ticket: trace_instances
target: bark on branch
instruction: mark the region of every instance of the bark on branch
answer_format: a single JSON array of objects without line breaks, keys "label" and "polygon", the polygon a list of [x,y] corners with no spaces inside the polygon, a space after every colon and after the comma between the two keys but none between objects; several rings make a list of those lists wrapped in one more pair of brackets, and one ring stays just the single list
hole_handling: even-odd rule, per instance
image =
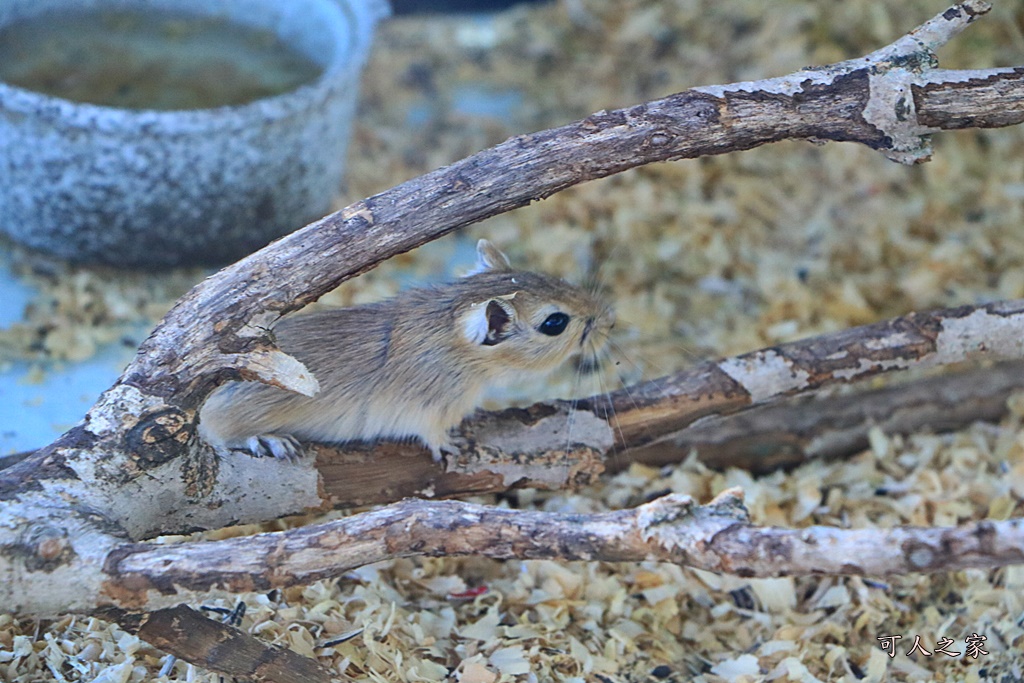
[{"label": "bark on branch", "polygon": [[593,514],[564,514],[502,509],[453,501],[407,500],[340,520],[282,532],[219,541],[157,546],[141,543],[120,548],[107,567],[108,583],[121,594],[123,603],[151,609],[201,595],[210,590],[261,591],[337,576],[355,567],[397,557],[482,555],[494,558],[636,561],[657,560],[746,577],[769,577],[817,574],[887,575],[999,566],[1024,562],[1024,520],[985,521],[952,528],[841,529],[817,526],[797,530],[751,525],[740,489],[729,489],[702,507],[687,496],[672,494],[633,509]]}]

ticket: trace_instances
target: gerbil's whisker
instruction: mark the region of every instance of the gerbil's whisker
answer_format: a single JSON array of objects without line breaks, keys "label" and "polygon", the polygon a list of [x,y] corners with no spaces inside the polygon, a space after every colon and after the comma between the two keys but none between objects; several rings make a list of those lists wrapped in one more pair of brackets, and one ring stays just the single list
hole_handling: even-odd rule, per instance
[{"label": "gerbil's whisker", "polygon": [[567,433],[565,449],[567,455],[572,444],[572,434],[579,398],[579,388],[583,372],[577,367],[571,392],[571,401],[569,411],[567,417]]},{"label": "gerbil's whisker", "polygon": [[[674,351],[678,351],[679,357],[688,363],[696,363],[703,359],[707,354],[700,353],[697,348],[684,342],[676,335],[662,339],[649,335],[644,335],[645,345],[652,345],[656,343],[669,347]],[[650,354],[642,354],[644,362],[650,364],[658,372],[663,375],[671,374],[675,369],[668,369],[660,365],[652,359]],[[630,322],[628,318],[621,317],[617,318],[627,330],[639,330],[638,326]]]},{"label": "gerbil's whisker", "polygon": [[[608,343],[610,349],[615,351],[624,361],[628,363],[643,377],[644,373],[641,366],[627,355],[621,345],[609,340]],[[664,399],[669,400],[672,399],[659,384],[654,384]],[[664,372],[661,367],[656,369],[663,374],[669,374]],[[619,377],[625,387],[626,381]]]},{"label": "gerbil's whisker", "polygon": [[626,442],[623,430],[617,414],[615,410],[613,401],[611,396],[600,373],[597,376],[600,389],[606,400],[613,427],[618,433],[618,438],[619,444],[624,447]]},{"label": "gerbil's whisker", "polygon": [[600,370],[601,366],[597,357],[597,354],[580,355],[574,364],[576,369],[583,375],[590,375]]},{"label": "gerbil's whisker", "polygon": [[606,284],[605,279],[607,272],[606,266],[612,261],[614,257],[622,247],[622,243],[616,243],[607,257],[597,262],[597,266],[591,275],[588,276],[587,290],[593,295],[599,294],[604,288]]},{"label": "gerbil's whisker", "polygon": [[594,325],[594,320],[591,318],[586,321],[580,340],[580,347],[584,346],[588,340],[590,334],[593,329]]},{"label": "gerbil's whisker", "polygon": [[[632,392],[630,391],[629,384],[626,379],[622,374],[616,372],[614,375],[621,385],[623,390],[635,409],[639,411],[640,408],[635,399]],[[621,348],[616,346],[615,350],[622,356]],[[606,354],[611,358],[611,349],[610,347]]]}]

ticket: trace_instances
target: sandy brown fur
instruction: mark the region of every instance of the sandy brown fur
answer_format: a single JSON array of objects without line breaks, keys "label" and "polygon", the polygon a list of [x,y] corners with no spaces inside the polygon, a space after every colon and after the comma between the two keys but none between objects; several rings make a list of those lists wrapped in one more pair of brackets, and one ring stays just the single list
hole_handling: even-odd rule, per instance
[{"label": "sandy brown fur", "polygon": [[[259,383],[233,382],[215,391],[201,411],[200,433],[217,449],[243,449],[286,457],[294,456],[295,440],[329,442],[357,440],[419,438],[439,457],[442,450],[450,450],[447,432],[477,407],[486,388],[525,372],[548,372],[576,353],[596,353],[613,321],[611,310],[594,296],[559,279],[541,274],[512,270],[502,254],[483,240],[479,248],[483,271],[448,284],[409,290],[381,303],[293,316],[280,321],[273,329],[279,346],[305,364],[320,383],[320,393],[312,399]],[[499,302],[513,316],[499,341],[476,343],[466,338],[466,316],[480,316],[489,302]],[[552,311],[565,311],[572,319],[562,336],[549,337],[535,330]]]}]

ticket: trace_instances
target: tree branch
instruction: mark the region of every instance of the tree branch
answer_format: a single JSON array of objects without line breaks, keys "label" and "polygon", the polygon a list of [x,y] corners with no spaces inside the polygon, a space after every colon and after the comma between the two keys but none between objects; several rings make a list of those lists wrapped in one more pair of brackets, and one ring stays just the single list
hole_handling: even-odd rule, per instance
[{"label": "tree branch", "polygon": [[704,506],[696,505],[689,496],[669,495],[634,509],[594,514],[563,514],[503,509],[452,501],[407,500],[340,520],[285,531],[219,541],[156,546],[141,543],[120,548],[107,567],[109,591],[120,595],[123,603],[146,609],[196,598],[210,590],[263,591],[338,576],[355,567],[397,557],[478,555],[499,559],[550,559],[600,561],[661,561],[747,577],[770,577],[816,574],[841,575],[854,574],[885,575],[995,567],[1024,562],[1024,522],[1020,520],[978,522],[954,528],[840,529],[816,526],[800,529],[784,529],[750,524],[740,489],[729,489]]},{"label": "tree branch", "polygon": [[794,467],[812,458],[836,458],[850,456],[869,448],[869,430],[877,428],[887,435],[905,435],[926,430],[941,432],[960,429],[978,421],[996,421],[1007,414],[1007,398],[1024,389],[1024,362],[1010,362],[987,368],[975,368],[884,388],[837,396],[802,396],[727,416],[708,418],[695,425],[609,460],[610,471],[632,461],[657,467],[678,462],[681,456],[695,449],[701,462],[714,469],[735,467],[765,474],[783,467]]}]

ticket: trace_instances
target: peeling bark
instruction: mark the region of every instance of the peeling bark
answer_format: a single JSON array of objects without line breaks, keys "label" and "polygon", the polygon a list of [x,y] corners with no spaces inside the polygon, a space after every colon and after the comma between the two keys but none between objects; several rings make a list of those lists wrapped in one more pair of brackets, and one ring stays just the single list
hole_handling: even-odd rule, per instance
[{"label": "peeling bark", "polygon": [[989,368],[976,368],[880,389],[839,396],[801,396],[729,416],[709,418],[677,433],[625,453],[608,464],[621,467],[631,462],[660,466],[677,462],[693,448],[703,464],[716,469],[735,467],[758,473],[765,473],[784,467],[794,467],[812,458],[838,458],[858,453],[869,447],[868,432],[875,426],[886,434],[909,434],[923,430],[950,431],[965,427],[976,421],[997,421],[1007,413],[1006,400],[1014,393],[1024,390],[1024,363],[1012,362]]}]

